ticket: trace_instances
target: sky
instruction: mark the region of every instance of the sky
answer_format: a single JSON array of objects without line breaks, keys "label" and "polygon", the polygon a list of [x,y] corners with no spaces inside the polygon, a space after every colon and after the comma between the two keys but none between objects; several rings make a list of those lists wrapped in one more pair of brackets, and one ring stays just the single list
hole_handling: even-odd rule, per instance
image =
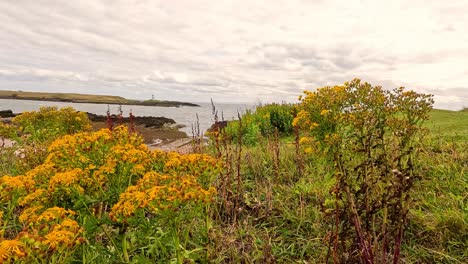
[{"label": "sky", "polygon": [[212,98],[217,102],[295,102],[303,90],[313,90],[319,87],[339,84],[357,78],[388,89],[403,86],[421,92],[434,94],[437,108],[457,110],[468,104],[468,0],[435,1],[431,0],[392,1],[278,0],[197,1],[167,0],[101,0],[59,1],[51,0],[0,1],[0,90],[67,92],[116,95],[137,99],[150,99],[153,94],[156,99],[207,102]]}]

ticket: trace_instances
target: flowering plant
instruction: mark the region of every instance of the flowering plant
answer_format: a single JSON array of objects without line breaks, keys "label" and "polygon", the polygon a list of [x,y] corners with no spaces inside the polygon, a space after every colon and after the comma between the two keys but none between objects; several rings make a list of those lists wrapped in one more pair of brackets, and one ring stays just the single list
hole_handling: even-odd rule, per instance
[{"label": "flowering plant", "polygon": [[[128,261],[148,239],[147,227],[156,227],[171,230],[171,236],[160,238],[178,241],[179,233],[173,230],[180,229],[186,219],[204,212],[205,206],[211,202],[215,193],[211,183],[221,167],[218,161],[210,156],[199,154],[182,155],[157,151],[151,152],[138,134],[129,132],[126,127],[120,126],[112,131],[105,129],[95,132],[83,132],[64,136],[51,143],[47,150],[47,156],[43,163],[21,175],[0,177],[0,204],[3,208],[2,212],[3,225],[1,242],[5,251],[3,260],[9,260],[13,258],[26,260],[27,255],[43,261],[52,259],[64,261],[72,257],[75,251],[86,243],[108,249],[108,253],[123,261]],[[152,255],[153,258],[173,258],[175,253],[181,259],[180,249],[186,242],[179,241],[169,252],[167,256]],[[130,249],[127,245],[127,236],[138,236],[141,243],[134,243]],[[163,223],[172,222],[168,227]]]},{"label": "flowering plant", "polygon": [[413,186],[417,179],[418,168],[414,164],[414,160],[421,145],[420,136],[424,130],[421,126],[423,121],[427,119],[433,103],[432,96],[417,93],[400,88],[389,91],[377,86],[373,86],[356,79],[341,86],[319,88],[315,92],[305,91],[305,97],[300,98],[299,112],[293,122],[294,126],[300,128],[308,134],[300,140],[306,147],[306,152],[316,152],[328,158],[333,164],[335,185],[330,192],[333,196],[325,204],[326,212],[332,219],[330,242],[333,246],[334,263],[350,262],[377,263],[386,263],[389,257],[398,262],[408,212],[412,203],[410,197]]}]

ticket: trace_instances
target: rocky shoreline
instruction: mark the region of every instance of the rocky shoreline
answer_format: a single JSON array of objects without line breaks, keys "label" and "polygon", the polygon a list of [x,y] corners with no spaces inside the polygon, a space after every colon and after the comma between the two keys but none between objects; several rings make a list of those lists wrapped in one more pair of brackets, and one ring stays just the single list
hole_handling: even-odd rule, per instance
[{"label": "rocky shoreline", "polygon": [[[141,116],[134,116],[133,119],[134,125],[139,125],[143,126],[147,128],[161,128],[165,126],[171,125],[175,125],[177,123],[172,119],[164,117]],[[88,118],[93,122],[107,122],[108,117],[103,115],[98,115],[91,113],[87,112]],[[131,123],[130,117],[120,117],[117,115],[110,115],[112,122],[117,123]],[[179,126],[176,128],[180,128],[180,124]]]},{"label": "rocky shoreline", "polygon": [[[164,117],[142,116],[134,116],[133,119],[134,125],[138,125],[143,126],[147,128],[162,128],[165,126],[170,126],[178,128],[181,128],[181,126],[176,124],[175,120],[168,118]],[[13,113],[12,110],[0,110],[0,118],[4,119],[6,120],[1,120],[8,123],[10,119],[20,114],[21,113]],[[107,115],[99,115],[87,112],[88,118],[93,122],[107,122]],[[130,117],[120,117],[116,115],[111,115],[112,123],[130,123]]]},{"label": "rocky shoreline", "polygon": [[0,110],[0,118],[7,118],[16,117],[14,116],[19,115],[14,113],[13,114],[12,110]]},{"label": "rocky shoreline", "polygon": [[[181,124],[176,124],[175,120],[164,117],[140,116],[133,116],[133,122],[135,129],[143,138],[145,143],[152,149],[161,149],[167,151],[179,151],[186,152],[186,146],[192,141],[185,132],[179,131],[179,128],[183,127]],[[103,115],[98,115],[91,113],[87,113],[92,125],[93,130],[96,131],[108,127],[107,120],[107,116]],[[14,113],[10,110],[0,110],[0,122],[6,123],[10,123],[12,118],[20,114],[21,113]],[[120,117],[116,115],[111,115],[112,122],[114,126],[119,124],[128,125],[130,124],[130,117]],[[10,146],[14,143],[6,138],[5,144],[0,143],[0,148],[3,144],[4,148]]]}]

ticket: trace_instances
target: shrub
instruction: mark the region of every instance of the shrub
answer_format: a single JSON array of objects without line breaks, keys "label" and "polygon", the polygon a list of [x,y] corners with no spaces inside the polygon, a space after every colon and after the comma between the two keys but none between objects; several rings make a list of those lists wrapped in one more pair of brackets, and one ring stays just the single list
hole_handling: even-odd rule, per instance
[{"label": "shrub", "polygon": [[25,139],[29,142],[36,142],[40,143],[45,142],[51,142],[57,138],[64,135],[71,134],[83,131],[87,131],[91,129],[90,122],[86,113],[82,112],[78,112],[71,107],[67,107],[59,109],[56,107],[41,107],[39,111],[25,112],[15,117],[12,121],[13,124],[19,127],[19,132],[26,135]]},{"label": "shrub", "polygon": [[256,107],[255,118],[260,127],[261,132],[263,136],[273,135],[276,131],[287,136],[293,132],[292,122],[294,117],[293,116],[294,106],[289,104],[278,104],[274,103],[263,106]]},{"label": "shrub", "polygon": [[25,112],[13,118],[12,123],[7,125],[0,123],[0,137],[5,137],[16,141],[15,147],[8,149],[0,149],[1,153],[11,153],[10,162],[1,167],[0,171],[3,171],[9,174],[22,174],[40,164],[45,160],[47,146],[56,139],[62,136],[90,130],[91,124],[86,113],[76,111],[70,107],[59,109],[56,107],[41,107],[39,111]]},{"label": "shrub", "polygon": [[294,106],[287,104],[276,104],[275,103],[262,106],[258,106],[254,112],[248,111],[240,117],[241,121],[230,121],[224,131],[224,136],[234,143],[238,143],[241,138],[242,144],[250,146],[256,145],[261,137],[272,137],[276,133],[283,135],[290,135],[293,130],[292,124],[293,118]]},{"label": "shrub", "polygon": [[426,119],[433,103],[432,97],[399,88],[392,91],[387,91],[378,86],[372,86],[357,79],[340,86],[319,88],[314,92],[306,91],[299,107],[299,113],[292,124],[310,133],[300,141],[307,145],[307,152],[315,151],[324,154],[334,165],[335,186],[330,190],[334,198],[324,203],[333,209],[329,213],[332,250],[335,263],[361,262],[366,263],[386,263],[392,259],[396,262],[400,256],[400,248],[403,238],[404,229],[407,224],[407,216],[412,203],[411,197],[413,186],[420,176],[415,161],[420,145],[419,137],[422,131],[421,124]]}]

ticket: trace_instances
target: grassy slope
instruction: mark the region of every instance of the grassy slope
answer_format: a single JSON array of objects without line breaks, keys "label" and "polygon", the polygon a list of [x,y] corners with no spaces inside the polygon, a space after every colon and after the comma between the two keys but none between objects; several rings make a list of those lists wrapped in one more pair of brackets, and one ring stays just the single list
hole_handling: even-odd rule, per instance
[{"label": "grassy slope", "polygon": [[114,103],[118,103],[125,102],[128,100],[119,96],[97,95],[82,94],[70,93],[52,93],[30,92],[6,91],[0,91],[0,97],[14,97],[18,99],[31,98],[43,99],[62,100],[96,101]]},{"label": "grassy slope", "polygon": [[429,121],[426,122],[426,127],[428,127],[432,134],[443,136],[457,135],[464,136],[468,136],[468,112],[464,111],[435,110],[431,111],[431,117]]},{"label": "grassy slope", "polygon": [[468,138],[468,112],[459,111],[433,110],[429,121],[425,125],[431,131],[425,142],[431,147],[420,155],[420,163],[424,168],[423,179],[416,191],[417,206],[411,212],[411,224],[407,236],[406,254],[408,263],[468,263],[468,257]]}]

